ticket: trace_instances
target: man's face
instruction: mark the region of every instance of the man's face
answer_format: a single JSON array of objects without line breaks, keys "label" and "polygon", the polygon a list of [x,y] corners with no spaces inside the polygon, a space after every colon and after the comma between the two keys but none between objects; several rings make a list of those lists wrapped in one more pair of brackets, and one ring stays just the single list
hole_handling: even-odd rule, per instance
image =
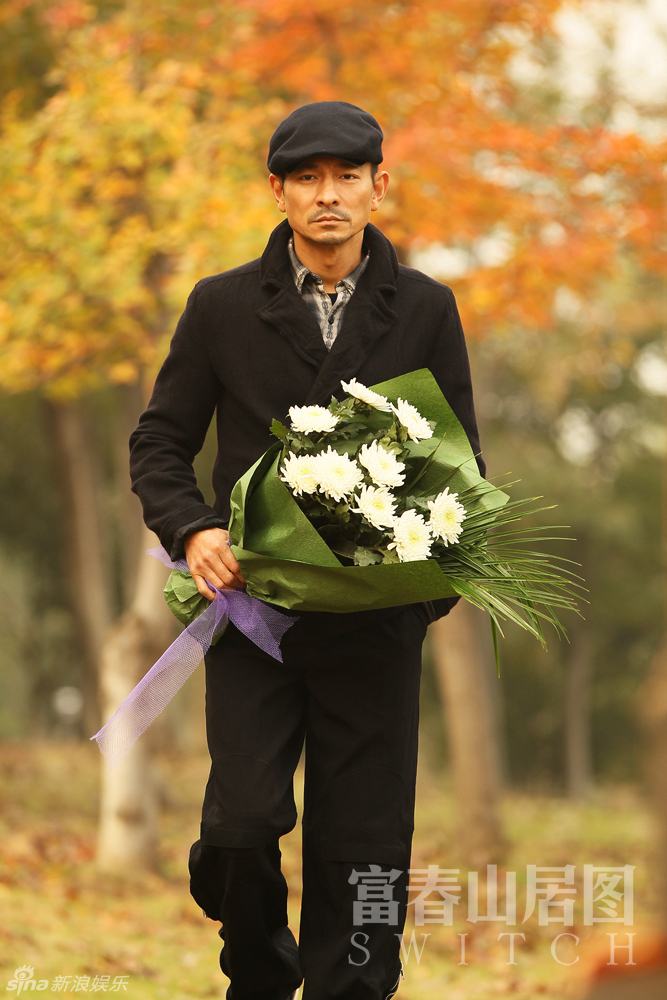
[{"label": "man's face", "polygon": [[362,230],[368,223],[371,212],[377,210],[384,196],[388,181],[387,172],[379,171],[372,179],[370,162],[360,166],[329,156],[318,156],[303,161],[295,170],[286,175],[284,182],[276,175],[271,175],[270,182],[279,210],[286,213],[288,222],[294,231],[310,242],[322,245],[336,245],[343,244]]}]

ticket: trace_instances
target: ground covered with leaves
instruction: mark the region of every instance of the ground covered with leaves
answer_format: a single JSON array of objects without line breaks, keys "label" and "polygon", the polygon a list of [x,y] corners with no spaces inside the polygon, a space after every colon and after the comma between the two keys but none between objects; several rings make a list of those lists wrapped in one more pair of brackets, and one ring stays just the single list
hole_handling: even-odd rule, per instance
[{"label": "ground covered with leaves", "polygon": [[[186,864],[189,845],[197,837],[200,801],[209,767],[205,756],[161,756],[156,766],[164,793],[159,870],[154,873],[112,876],[100,873],[94,864],[100,759],[95,745],[9,742],[0,745],[0,989],[4,989],[22,965],[34,968],[34,980],[48,981],[47,992],[86,993],[119,992],[129,999],[223,997],[227,982],[218,969],[218,925],[204,918],[188,894]],[[484,1000],[506,995],[529,998],[581,996],[585,976],[593,963],[608,961],[610,931],[623,943],[627,931],[635,932],[635,944],[640,950],[655,920],[651,821],[638,794],[629,787],[599,788],[589,803],[578,804],[545,795],[508,793],[503,806],[507,844],[499,873],[517,871],[517,927],[494,921],[471,923],[465,917],[467,867],[454,848],[455,809],[445,776],[420,770],[413,868],[460,869],[462,891],[452,927],[436,923],[416,927],[411,907],[405,936],[406,946],[413,934],[421,956],[410,950],[399,1000],[429,1000],[446,996],[448,1000]],[[583,927],[580,877],[584,865],[635,866],[634,927],[612,924]],[[526,865],[547,866],[576,865],[578,893],[574,926],[540,925],[535,914],[524,923]],[[290,921],[297,933],[300,889],[300,832],[298,828],[281,842],[285,875],[290,886]],[[509,964],[509,939],[497,936],[509,931],[526,935],[516,939],[515,965]],[[565,930],[581,939],[563,938],[555,947],[562,966],[551,955],[552,940]],[[461,934],[466,934],[466,965],[460,965]],[[617,953],[618,965],[626,962],[626,952]]]}]

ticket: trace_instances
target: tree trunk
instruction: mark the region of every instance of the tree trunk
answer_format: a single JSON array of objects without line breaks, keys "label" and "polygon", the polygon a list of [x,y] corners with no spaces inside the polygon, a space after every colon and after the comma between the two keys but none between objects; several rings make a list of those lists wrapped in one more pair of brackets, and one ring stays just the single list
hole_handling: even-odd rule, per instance
[{"label": "tree trunk", "polygon": [[[119,534],[122,550],[123,595],[129,606],[107,635],[100,661],[100,691],[105,721],[111,717],[128,694],[167,647],[176,633],[176,623],[161,594],[169,571],[158,561],[146,556],[146,550],[158,544],[157,537],[143,525],[140,504],[130,492],[127,469],[129,434],[136,424],[147,394],[138,389],[129,388],[119,391],[116,425],[116,478],[118,485]],[[151,764],[151,755],[158,731],[170,727],[163,714],[132,748],[121,765],[111,771],[103,758],[101,764],[101,802],[98,832],[97,864],[105,870],[116,871],[154,868],[157,860],[159,783]]]},{"label": "tree trunk", "polygon": [[667,934],[667,642],[665,642],[653,660],[649,674],[640,691],[639,702],[640,713],[648,738],[645,758],[650,800],[658,822],[658,840],[657,847],[659,864],[658,879],[655,898],[661,901],[663,930]]},{"label": "tree trunk", "polygon": [[145,559],[142,548],[143,519],[140,499],[131,492],[131,482],[129,472],[129,438],[146,403],[141,385],[137,383],[129,386],[118,386],[116,394],[114,437],[115,490],[114,505],[118,515],[117,533],[120,547],[121,593],[123,608],[129,607],[133,600],[139,561]]},{"label": "tree trunk", "polygon": [[[658,836],[657,840],[658,864],[656,899],[660,900],[662,933],[667,936],[667,633],[665,633],[660,647],[651,664],[649,673],[639,692],[638,707],[647,737],[644,761],[651,803],[658,822]],[[663,621],[667,622],[667,459],[663,459],[661,470],[661,546],[663,577]],[[663,414],[667,421],[667,395],[663,401]]]},{"label": "tree trunk", "polygon": [[466,602],[461,601],[450,614],[431,625],[432,651],[437,678],[442,698],[449,741],[453,776],[459,814],[458,821],[459,852],[475,867],[497,862],[502,848],[502,839],[499,806],[501,783],[501,754],[488,670],[481,645],[480,624],[486,627],[484,615],[478,616]]},{"label": "tree trunk", "polygon": [[48,421],[58,461],[58,467],[65,504],[68,539],[68,554],[67,567],[84,660],[83,692],[84,696],[84,726],[86,731],[95,732],[99,727],[99,709],[97,685],[97,667],[105,635],[112,619],[107,555],[103,544],[98,485],[99,479],[95,451],[86,428],[87,422],[80,403],[68,404],[46,403]]},{"label": "tree trunk", "polygon": [[571,630],[567,679],[565,728],[567,783],[570,796],[576,799],[584,799],[589,795],[592,785],[592,767],[590,729],[590,714],[591,688],[593,672],[591,630],[587,622],[581,620],[576,623]]},{"label": "tree trunk", "polygon": [[[150,741],[147,733],[135,743],[123,762],[112,771],[102,759],[102,786],[100,820],[98,834],[98,865],[105,870],[120,871],[154,868],[157,858],[158,787],[150,765]],[[165,649],[174,634],[173,619],[161,594],[169,571],[162,564],[145,556],[139,560],[135,595],[131,606],[110,630],[102,652],[100,680],[104,719],[110,718],[127,695]],[[141,552],[157,543],[156,537],[145,528],[141,537]]]},{"label": "tree trunk", "polygon": [[[651,663],[649,672],[640,689],[638,697],[638,709],[647,739],[644,751],[644,763],[651,804],[658,823],[657,851],[658,863],[656,897],[660,902],[662,931],[667,937],[667,631],[663,635],[661,645]],[[662,560],[663,609],[663,622],[667,625],[667,458],[663,458],[661,466],[661,535],[660,544]],[[663,417],[667,422],[667,394],[663,398]]]}]

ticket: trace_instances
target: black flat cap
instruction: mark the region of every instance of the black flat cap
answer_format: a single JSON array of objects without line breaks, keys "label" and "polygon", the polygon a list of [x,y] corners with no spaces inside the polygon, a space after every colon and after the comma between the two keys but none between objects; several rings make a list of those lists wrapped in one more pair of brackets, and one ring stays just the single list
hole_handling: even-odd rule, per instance
[{"label": "black flat cap", "polygon": [[383,133],[378,123],[372,115],[349,103],[338,101],[324,101],[305,105],[297,109],[280,124],[271,138],[267,163],[271,173],[280,174],[289,172],[305,159],[312,156],[321,155],[335,156],[357,164],[368,162],[376,164],[383,161],[382,148]]}]

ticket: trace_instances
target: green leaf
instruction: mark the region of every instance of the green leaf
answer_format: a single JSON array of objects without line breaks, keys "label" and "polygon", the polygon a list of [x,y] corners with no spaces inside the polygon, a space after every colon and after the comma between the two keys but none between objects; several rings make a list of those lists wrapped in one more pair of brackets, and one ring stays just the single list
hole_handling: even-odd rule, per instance
[{"label": "green leaf", "polygon": [[350,511],[349,504],[345,503],[339,503],[335,508],[335,512],[336,516],[341,522],[346,523],[350,521]]},{"label": "green leaf", "polygon": [[[426,460],[421,462],[414,476],[401,488],[405,490],[411,490],[425,474],[435,460],[438,451],[445,438],[441,437],[436,447],[431,453]],[[430,492],[433,493],[432,489]]]},{"label": "green leaf", "polygon": [[[356,548],[354,542],[338,537],[334,540],[328,542],[332,550],[338,555],[342,556],[347,559],[354,560]],[[335,526],[331,526],[332,530],[336,530]]]},{"label": "green leaf", "polygon": [[493,617],[490,617],[491,630],[493,643],[494,655],[497,671],[498,678],[500,678],[500,666],[498,644],[497,626]]},{"label": "green leaf", "polygon": [[361,547],[357,547],[354,554],[354,564],[358,566],[367,566],[379,564],[383,561],[381,553],[371,549]]},{"label": "green leaf", "polygon": [[283,441],[287,438],[289,431],[287,427],[274,417],[270,429],[271,433],[281,441]]},{"label": "green leaf", "polygon": [[417,509],[425,511],[428,511],[428,498],[422,498],[411,495],[404,499],[404,504],[406,509]]}]

